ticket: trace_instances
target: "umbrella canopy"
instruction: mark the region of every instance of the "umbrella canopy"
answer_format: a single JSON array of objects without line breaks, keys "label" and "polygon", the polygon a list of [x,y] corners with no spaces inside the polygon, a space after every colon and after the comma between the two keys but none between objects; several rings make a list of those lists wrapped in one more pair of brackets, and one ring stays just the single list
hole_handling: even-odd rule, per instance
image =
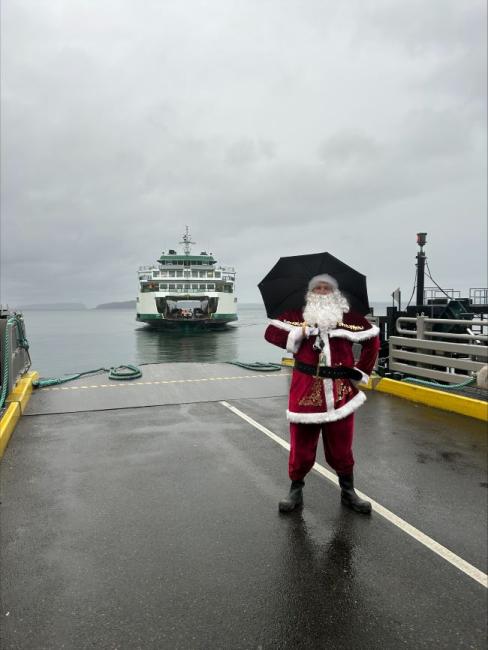
[{"label": "umbrella canopy", "polygon": [[268,316],[273,319],[286,310],[301,309],[304,305],[308,283],[312,277],[321,274],[328,274],[337,279],[340,290],[348,300],[352,310],[364,315],[370,311],[365,276],[327,252],[322,253],[284,257],[280,258],[274,266],[258,285]]}]

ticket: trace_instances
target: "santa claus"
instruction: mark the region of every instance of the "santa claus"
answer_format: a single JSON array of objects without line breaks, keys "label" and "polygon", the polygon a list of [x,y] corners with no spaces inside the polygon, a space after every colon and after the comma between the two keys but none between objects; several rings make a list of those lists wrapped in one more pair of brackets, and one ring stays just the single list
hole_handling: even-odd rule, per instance
[{"label": "santa claus", "polygon": [[[352,444],[354,425],[354,413],[366,400],[365,394],[357,388],[357,384],[366,383],[374,366],[379,348],[379,329],[359,314],[350,311],[347,300],[341,292],[336,279],[325,274],[315,276],[310,280],[303,310],[288,311],[271,321],[265,333],[266,340],[293,353],[295,360],[290,389],[287,417],[290,423],[290,436],[289,475],[291,482],[289,493],[279,504],[280,512],[290,512],[303,503],[304,478],[314,465],[319,436],[322,431],[326,462],[338,473],[342,503],[357,512],[370,514],[372,505],[358,496],[354,489]],[[361,355],[356,363],[353,353],[353,343],[361,344]]]}]

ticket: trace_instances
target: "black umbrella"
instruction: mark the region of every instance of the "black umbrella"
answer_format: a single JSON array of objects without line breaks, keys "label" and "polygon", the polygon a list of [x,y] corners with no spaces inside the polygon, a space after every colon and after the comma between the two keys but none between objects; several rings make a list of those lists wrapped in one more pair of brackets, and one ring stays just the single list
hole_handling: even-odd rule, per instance
[{"label": "black umbrella", "polygon": [[274,318],[284,311],[295,309],[301,309],[304,305],[308,283],[312,277],[321,274],[328,274],[334,277],[338,282],[339,288],[348,300],[352,310],[364,315],[370,311],[365,276],[327,252],[321,253],[284,257],[280,258],[275,265],[258,285],[269,317]]}]

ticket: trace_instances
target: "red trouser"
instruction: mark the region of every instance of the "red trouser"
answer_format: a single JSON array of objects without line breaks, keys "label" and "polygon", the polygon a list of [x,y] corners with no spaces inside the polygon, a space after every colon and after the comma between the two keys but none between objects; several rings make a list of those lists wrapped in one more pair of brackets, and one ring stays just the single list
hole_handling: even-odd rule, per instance
[{"label": "red trouser", "polygon": [[352,446],[354,423],[354,413],[345,418],[332,422],[317,424],[290,423],[290,437],[289,476],[291,480],[302,480],[314,465],[319,436],[321,431],[323,440],[326,461],[337,473],[346,474],[352,473],[354,462]]}]

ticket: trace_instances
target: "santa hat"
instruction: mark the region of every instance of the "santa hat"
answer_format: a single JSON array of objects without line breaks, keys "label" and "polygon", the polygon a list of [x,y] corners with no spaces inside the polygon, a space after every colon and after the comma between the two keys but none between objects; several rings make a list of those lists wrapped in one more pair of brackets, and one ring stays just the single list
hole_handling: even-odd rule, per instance
[{"label": "santa hat", "polygon": [[316,275],[316,276],[312,277],[308,284],[308,291],[312,291],[319,283],[323,282],[328,284],[332,286],[336,291],[338,288],[338,284],[337,280],[333,277],[327,274]]}]

